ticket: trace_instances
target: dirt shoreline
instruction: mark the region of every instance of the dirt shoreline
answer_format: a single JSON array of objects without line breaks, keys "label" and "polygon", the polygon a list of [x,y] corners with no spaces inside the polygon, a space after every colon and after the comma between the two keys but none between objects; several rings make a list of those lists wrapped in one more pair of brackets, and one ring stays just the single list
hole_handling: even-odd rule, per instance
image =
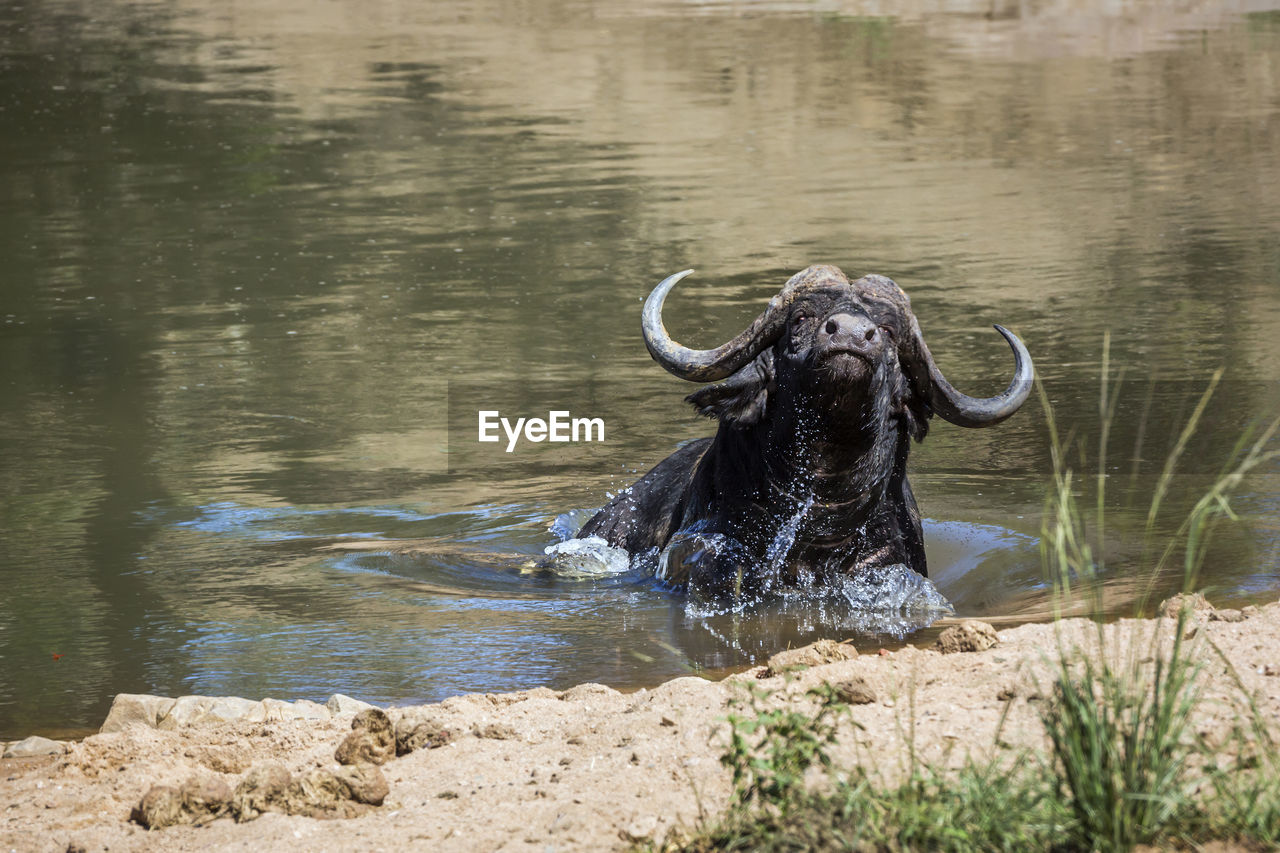
[{"label": "dirt shoreline", "polygon": [[[559,692],[543,688],[514,693],[458,695],[431,706],[387,709],[392,719],[425,718],[453,733],[439,748],[419,748],[381,766],[391,791],[382,805],[357,818],[326,820],[271,812],[241,824],[224,817],[202,825],[149,831],[130,821],[130,812],[152,785],[181,785],[193,777],[237,785],[252,767],[275,761],[293,774],[336,767],[335,750],[349,733],[356,711],[348,707],[328,718],[198,723],[163,730],[142,724],[72,742],[62,756],[0,760],[0,849],[7,850],[385,849],[482,850],[608,850],[655,838],[722,812],[730,791],[728,772],[719,762],[729,701],[748,680],[777,691],[777,700],[805,702],[804,692],[818,682],[861,682],[867,693],[851,712],[861,729],[848,729],[837,750],[838,760],[872,766],[891,781],[906,765],[910,738],[920,759],[952,766],[993,749],[1044,748],[1036,704],[1061,637],[1088,647],[1097,641],[1096,625],[1081,619],[1054,624],[1029,624],[998,631],[998,645],[982,651],[947,654],[910,646],[891,653],[865,647],[858,656],[770,677],[762,666],[713,682],[689,676],[628,695],[594,683]],[[1194,730],[1212,742],[1225,740],[1240,713],[1238,677],[1275,733],[1280,726],[1280,602],[1255,609],[1198,613],[1191,645],[1207,660]],[[1125,620],[1105,628],[1110,641],[1149,640],[1155,630],[1170,631],[1172,620]],[[1234,674],[1220,662],[1210,643],[1231,663]],[[1008,712],[995,747],[997,723]]]}]

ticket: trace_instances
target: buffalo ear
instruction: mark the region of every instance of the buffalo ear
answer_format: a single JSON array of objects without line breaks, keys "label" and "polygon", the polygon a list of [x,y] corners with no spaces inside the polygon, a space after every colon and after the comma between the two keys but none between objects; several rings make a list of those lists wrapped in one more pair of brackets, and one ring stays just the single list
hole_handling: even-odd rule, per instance
[{"label": "buffalo ear", "polygon": [[765,415],[774,378],[771,350],[765,350],[761,355],[720,383],[705,387],[684,398],[697,409],[699,413],[735,426],[744,427],[759,423]]}]

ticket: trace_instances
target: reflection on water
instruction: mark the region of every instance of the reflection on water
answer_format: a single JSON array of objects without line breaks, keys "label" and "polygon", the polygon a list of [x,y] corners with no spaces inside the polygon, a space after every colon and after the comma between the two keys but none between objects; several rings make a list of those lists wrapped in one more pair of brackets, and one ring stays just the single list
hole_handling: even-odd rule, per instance
[{"label": "reflection on water", "polygon": [[[316,4],[312,3],[0,2],[0,471],[0,738],[96,726],[116,691],[322,698],[336,689],[383,703],[587,680],[636,686],[685,672],[727,667],[837,628],[841,615],[806,607],[693,619],[681,599],[630,573],[570,579],[535,570],[557,514],[601,502],[708,425],[679,401],[690,389],[651,364],[639,336],[639,303],[657,279],[691,265],[701,273],[669,308],[672,335],[693,345],[730,338],[792,272],[818,261],[889,275],[906,287],[940,367],[970,394],[998,391],[1007,355],[988,326],[1000,321],[1028,342],[1064,431],[1097,458],[1097,363],[1104,329],[1128,384],[1111,433],[1110,612],[1124,612],[1148,585],[1165,592],[1177,579],[1139,577],[1140,548],[1119,532],[1144,509],[1123,496],[1148,490],[1210,372],[1229,371],[1169,502],[1188,506],[1247,425],[1275,411],[1280,354],[1280,14],[1263,1],[1121,10],[1089,2],[901,4],[894,18],[868,3],[500,2]],[[1031,407],[992,431],[937,427],[912,458],[935,584],[963,617],[1042,618],[1049,612],[1035,541],[1050,466],[1042,414]],[[460,446],[448,425],[451,386],[511,388],[530,414],[561,408],[606,419],[609,441],[498,457]],[[1246,524],[1218,537],[1206,578],[1227,601],[1275,596],[1277,472],[1264,472],[1237,503]],[[374,539],[433,543],[428,550],[355,550]]]}]

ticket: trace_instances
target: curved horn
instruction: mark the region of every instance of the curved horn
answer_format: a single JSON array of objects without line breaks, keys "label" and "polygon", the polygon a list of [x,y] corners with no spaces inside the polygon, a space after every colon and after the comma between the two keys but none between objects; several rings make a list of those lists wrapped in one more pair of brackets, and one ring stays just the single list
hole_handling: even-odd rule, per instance
[{"label": "curved horn", "polygon": [[656,286],[644,303],[642,327],[645,343],[653,358],[669,372],[683,379],[699,382],[713,382],[726,378],[748,363],[774,342],[781,333],[785,323],[782,299],[775,297],[766,309],[745,330],[730,341],[712,350],[693,350],[674,341],[668,334],[662,321],[662,309],[666,297],[676,283],[694,271],[690,269],[669,276]]},{"label": "curved horn", "polygon": [[927,366],[931,385],[931,402],[934,412],[949,422],[962,427],[985,427],[999,423],[1015,413],[1027,399],[1033,387],[1034,369],[1028,350],[1018,337],[998,324],[993,327],[1006,339],[1013,351],[1015,359],[1014,377],[1005,391],[996,396],[987,398],[974,398],[957,391],[945,378],[935,363],[924,341],[918,326],[913,316],[913,331],[919,352]]}]

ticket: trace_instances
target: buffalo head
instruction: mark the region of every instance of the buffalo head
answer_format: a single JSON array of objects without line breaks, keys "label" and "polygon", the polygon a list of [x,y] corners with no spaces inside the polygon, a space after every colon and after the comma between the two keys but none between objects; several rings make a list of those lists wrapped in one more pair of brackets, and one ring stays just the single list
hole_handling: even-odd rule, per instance
[{"label": "buffalo head", "polygon": [[[906,293],[886,276],[869,275],[852,282],[835,266],[815,265],[793,276],[759,316],[737,337],[713,350],[692,350],[671,340],[660,317],[667,294],[691,269],[667,277],[652,291],[643,308],[644,341],[655,360],[675,376],[700,383],[726,379],[763,354],[773,353],[772,362],[792,375],[806,374],[810,383],[825,374],[842,386],[842,375],[855,386],[879,375],[884,382],[897,370],[902,400],[916,416],[912,435],[923,439],[929,414],[935,413],[958,426],[981,427],[997,424],[1018,410],[1030,393],[1034,374],[1030,355],[1018,337],[996,324],[995,328],[1011,345],[1016,360],[1014,379],[1002,394],[989,398],[973,398],[955,390],[940,371],[924,341]],[[743,381],[726,383],[725,390],[740,398]],[[704,413],[723,417],[737,414],[731,409],[711,409]]]},{"label": "buffalo head", "polygon": [[1024,403],[1032,387],[1033,369],[1027,349],[1015,335],[996,325],[1015,353],[1014,376],[1006,391],[992,398],[973,398],[953,389],[934,362],[905,293],[890,279],[872,274],[851,282],[838,268],[819,264],[794,275],[743,332],[714,350],[693,350],[673,341],[662,324],[662,307],[672,287],[692,271],[671,275],[653,290],[643,308],[643,333],[649,352],[666,370],[686,380],[710,384],[687,398],[699,411],[720,421],[717,436],[684,446],[600,511],[578,535],[599,536],[639,558],[651,557],[659,578],[709,592],[813,584],[896,564],[927,574],[918,511],[905,475],[910,439],[923,440],[933,413],[960,427],[985,427],[1004,421]]}]

